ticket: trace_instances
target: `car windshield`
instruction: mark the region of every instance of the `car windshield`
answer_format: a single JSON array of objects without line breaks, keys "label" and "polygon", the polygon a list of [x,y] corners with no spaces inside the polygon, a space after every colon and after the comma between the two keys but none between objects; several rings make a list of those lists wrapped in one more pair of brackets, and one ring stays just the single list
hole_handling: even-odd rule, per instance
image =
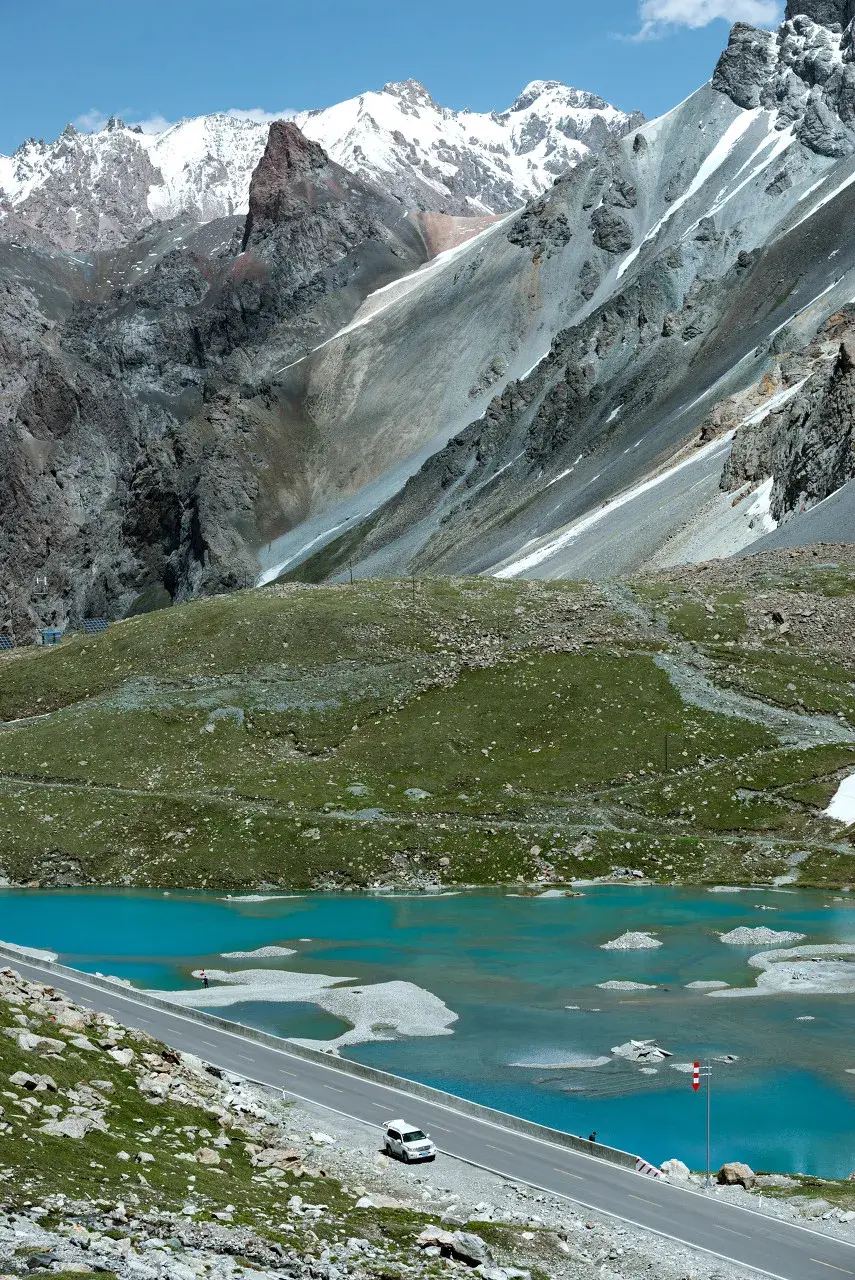
[{"label": "car windshield", "polygon": [[409,1142],[424,1140],[427,1136],[420,1130],[413,1130],[404,1133],[402,1141]]}]

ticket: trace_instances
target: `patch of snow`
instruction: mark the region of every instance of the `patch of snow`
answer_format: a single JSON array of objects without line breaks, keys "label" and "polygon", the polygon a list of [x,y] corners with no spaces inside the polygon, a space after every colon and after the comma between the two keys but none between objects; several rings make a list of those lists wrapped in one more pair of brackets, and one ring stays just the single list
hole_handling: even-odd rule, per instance
[{"label": "patch of snow", "polygon": [[339,529],[343,528],[347,521],[343,521],[330,527],[305,543],[283,561],[264,571],[259,577],[256,583],[256,587],[262,587],[276,580],[287,567],[295,561],[304,557],[305,553],[319,542],[330,539]]},{"label": "patch of snow", "polygon": [[824,811],[827,816],[847,825],[855,823],[855,774],[851,774],[842,781],[838,787],[836,792],[829,805]]},{"label": "patch of snow", "polygon": [[754,502],[745,510],[745,516],[751,527],[757,531],[757,537],[762,533],[770,532],[777,528],[778,523],[771,514],[771,494],[774,482],[774,477],[769,477],[753,492]]},{"label": "patch of snow", "polygon": [[525,381],[530,375],[550,354],[550,350],[549,349],[540,357],[523,373],[519,377],[518,381]]},{"label": "patch of snow", "polygon": [[[833,200],[855,181],[855,168],[851,173],[840,183],[819,200],[810,210],[791,227],[787,228],[784,234],[789,234],[818,212],[822,208]],[[801,199],[805,198],[822,183],[818,183],[815,187],[809,189]]]},{"label": "patch of snow", "polygon": [[488,572],[497,579],[514,578],[550,558],[619,508],[633,501],[638,497],[664,483],[678,472],[708,458],[729,446],[735,432],[731,432],[711,442],[657,475],[642,482],[574,522],[559,534],[546,540],[534,550],[504,566]]},{"label": "patch of snow", "polygon": [[770,339],[774,337],[791,323],[805,313],[817,301],[831,292],[843,281],[844,277],[842,276],[834,281],[775,328],[769,335]]},{"label": "patch of snow", "polygon": [[760,405],[743,419],[740,424],[741,426],[754,425],[760,422],[771,412],[775,412],[784,406],[805,384],[812,375],[808,375],[790,387],[782,389]]},{"label": "patch of snow", "polygon": [[708,155],[701,164],[688,187],[668,208],[662,216],[646,234],[638,247],[627,255],[618,268],[617,278],[621,278],[638,256],[645,244],[656,238],[662,228],[697,192],[723,164],[743,135],[763,112],[760,107],[744,111],[734,119]]}]

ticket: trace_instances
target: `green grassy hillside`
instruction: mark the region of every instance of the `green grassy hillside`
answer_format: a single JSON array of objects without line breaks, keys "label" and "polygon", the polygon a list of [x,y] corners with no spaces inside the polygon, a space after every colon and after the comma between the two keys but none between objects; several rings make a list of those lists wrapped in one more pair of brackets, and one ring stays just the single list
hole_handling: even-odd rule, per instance
[{"label": "green grassy hillside", "polygon": [[655,576],[634,584],[512,583],[481,579],[359,582],[352,586],[277,585],[130,619],[97,636],[75,635],[53,650],[22,650],[0,658],[0,860],[5,876],[22,882],[181,885],[240,889],[262,885],[359,887],[379,883],[558,881],[630,868],[659,880],[766,880],[791,873],[803,883],[836,884],[855,880],[855,852],[845,828],[821,815],[843,775],[855,770],[855,662],[850,657],[855,605],[855,562],[839,548],[829,563],[801,551]]}]

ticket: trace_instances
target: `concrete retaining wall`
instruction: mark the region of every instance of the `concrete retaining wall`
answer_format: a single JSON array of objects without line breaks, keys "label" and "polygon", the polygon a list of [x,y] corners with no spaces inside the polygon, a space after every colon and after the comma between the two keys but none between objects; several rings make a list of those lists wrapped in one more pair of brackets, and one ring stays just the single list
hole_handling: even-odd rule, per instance
[{"label": "concrete retaining wall", "polygon": [[235,1034],[266,1047],[381,1085],[395,1089],[519,1133],[568,1148],[635,1171],[639,1160],[635,1155],[521,1118],[471,1101],[432,1087],[343,1058],[312,1049],[226,1019],[177,1004],[161,995],[75,969],[19,951],[0,943],[0,956],[15,962],[33,965],[54,975],[80,981],[143,1005],[160,1009],[200,1024]]}]

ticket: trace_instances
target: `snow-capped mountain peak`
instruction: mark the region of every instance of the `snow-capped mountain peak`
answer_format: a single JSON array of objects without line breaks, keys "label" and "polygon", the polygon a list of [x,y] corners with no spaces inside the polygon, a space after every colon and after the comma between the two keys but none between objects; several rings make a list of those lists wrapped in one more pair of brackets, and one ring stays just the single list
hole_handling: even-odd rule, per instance
[{"label": "snow-capped mountain peak", "polygon": [[[550,80],[532,81],[506,111],[482,113],[439,106],[420,82],[406,79],[326,108],[299,113],[293,118],[308,138],[321,144],[333,160],[399,199],[406,208],[475,215],[507,212],[539,194],[590,150],[600,150],[610,135],[621,135],[640,122],[593,95]],[[146,134],[113,117],[99,133],[84,134],[69,126],[52,144],[30,140],[9,157],[0,156],[0,236],[73,250],[124,243],[149,222],[181,216],[202,222],[246,212],[250,177],[265,148],[269,126],[219,113],[182,120],[159,134]]]}]

